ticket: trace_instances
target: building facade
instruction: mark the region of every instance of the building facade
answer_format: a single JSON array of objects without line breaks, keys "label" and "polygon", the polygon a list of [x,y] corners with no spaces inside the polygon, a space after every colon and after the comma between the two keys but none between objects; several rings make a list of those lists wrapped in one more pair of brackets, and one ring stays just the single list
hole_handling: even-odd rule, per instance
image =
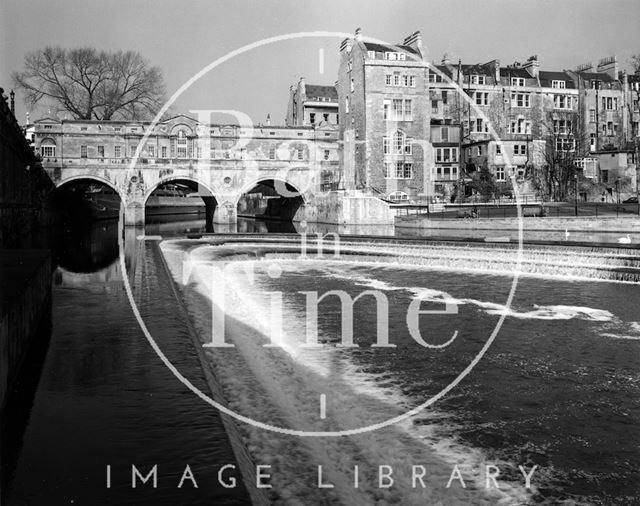
[{"label": "building facade", "polygon": [[297,84],[290,87],[289,99],[285,124],[288,126],[314,126],[337,125],[339,121],[337,94],[335,86],[314,85],[306,84],[305,79],[301,77]]},{"label": "building facade", "polygon": [[341,152],[345,189],[371,192],[385,197],[405,194],[410,201],[421,201],[434,193],[431,172],[433,165],[433,150],[430,141],[430,110],[428,106],[427,65],[423,55],[421,34],[417,31],[405,39],[401,45],[389,46],[364,41],[361,31],[357,30],[353,38],[344,40],[340,47],[340,60],[337,89],[339,101],[340,137],[344,145]]}]

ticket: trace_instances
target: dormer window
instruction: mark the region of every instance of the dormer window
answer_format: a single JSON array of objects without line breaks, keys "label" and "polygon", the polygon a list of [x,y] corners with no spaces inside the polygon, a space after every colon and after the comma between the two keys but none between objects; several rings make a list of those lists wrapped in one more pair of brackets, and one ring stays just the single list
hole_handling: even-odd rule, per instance
[{"label": "dormer window", "polygon": [[511,80],[511,86],[520,87],[524,87],[525,85],[525,78],[517,77],[512,77]]},{"label": "dormer window", "polygon": [[563,80],[552,80],[552,88],[563,89],[567,88],[566,87],[566,82]]},{"label": "dormer window", "polygon": [[368,50],[370,51],[367,52],[369,58],[371,59],[375,59],[376,55],[375,51]]},{"label": "dormer window", "polygon": [[476,84],[485,85],[486,83],[486,76],[483,75],[473,74],[471,76],[471,84]]},{"label": "dormer window", "polygon": [[406,60],[406,56],[404,53],[396,52],[385,52],[384,55],[384,59],[387,60]]}]

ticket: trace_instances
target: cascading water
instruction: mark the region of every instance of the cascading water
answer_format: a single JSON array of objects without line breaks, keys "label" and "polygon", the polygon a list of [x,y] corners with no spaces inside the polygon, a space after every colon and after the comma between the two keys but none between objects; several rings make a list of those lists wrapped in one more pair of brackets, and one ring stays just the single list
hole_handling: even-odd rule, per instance
[{"label": "cascading water", "polygon": [[[497,340],[473,373],[436,405],[394,426],[347,437],[305,438],[265,431],[242,422],[238,425],[254,462],[271,466],[272,501],[282,504],[369,504],[378,503],[417,504],[511,504],[528,501],[551,504],[562,501],[589,502],[603,499],[586,484],[567,455],[566,439],[602,440],[600,428],[587,426],[586,433],[552,432],[585,416],[611,357],[602,350],[609,345],[617,355],[627,355],[640,339],[640,324],[634,320],[640,259],[633,250],[535,247],[523,251],[520,284],[512,307],[505,307],[517,250],[507,246],[422,243],[341,241],[337,256],[333,247],[310,242],[303,259],[298,241],[284,237],[267,240],[213,237],[208,240],[167,240],[160,246],[204,344],[212,338],[212,306],[224,300],[226,341],[235,348],[207,348],[206,353],[231,408],[242,415],[268,424],[303,431],[343,431],[374,424],[401,415],[444,388],[474,358],[502,314],[509,316]],[[341,306],[332,298],[319,304],[318,348],[304,348],[309,307],[305,292],[323,293],[339,289],[354,297],[370,289],[384,294],[388,303],[389,340],[396,348],[375,349],[379,308],[371,299],[354,304],[354,348],[336,346],[344,334]],[[443,349],[422,348],[411,336],[406,321],[408,304],[418,296],[428,309],[437,310],[448,304],[456,308],[455,314],[431,314],[420,319],[419,332],[426,341],[441,346],[457,331],[459,336]],[[607,379],[608,384],[626,384],[624,390],[640,388],[640,378],[631,362],[623,360]],[[500,490],[485,490],[486,463],[501,468]],[[379,487],[379,465],[393,469],[394,487]],[[527,470],[539,465],[531,490],[525,490],[519,464]],[[462,470],[467,488],[447,484],[456,463]],[[424,469],[426,489],[413,479],[414,466]],[[557,410],[554,402],[574,402],[577,409]],[[615,465],[611,473],[622,483],[625,470]],[[631,420],[639,418],[638,408],[624,407]],[[325,482],[333,488],[318,488],[319,465]],[[320,417],[319,398],[326,395],[326,413]],[[632,469],[640,470],[640,458],[629,460]],[[211,267],[228,263],[224,272]],[[615,436],[607,444],[617,449]],[[583,473],[597,475],[598,470],[588,469]]]}]

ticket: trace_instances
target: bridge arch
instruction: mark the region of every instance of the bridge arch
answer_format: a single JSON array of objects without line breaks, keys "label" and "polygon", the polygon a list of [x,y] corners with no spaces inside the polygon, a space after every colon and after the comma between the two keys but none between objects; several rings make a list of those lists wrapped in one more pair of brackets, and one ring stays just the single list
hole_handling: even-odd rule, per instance
[{"label": "bridge arch", "polygon": [[114,182],[102,177],[92,174],[87,174],[85,175],[76,175],[62,179],[56,182],[55,183],[56,190],[62,189],[65,186],[71,183],[77,183],[81,181],[92,181],[103,185],[108,187],[115,192],[119,196],[121,203],[126,201],[123,194],[121,190]]},{"label": "bridge arch", "polygon": [[[304,211],[310,200],[310,196],[299,190],[298,185],[277,175],[265,175],[249,180],[242,186],[236,197],[235,206],[239,215],[266,219],[273,219],[285,221],[298,221],[304,219]],[[260,198],[256,199],[251,197],[252,190],[258,189],[262,187],[267,191],[260,191]],[[277,187],[282,183],[285,187]]]},{"label": "bridge arch", "polygon": [[[209,185],[192,176],[185,175],[173,174],[173,175],[161,178],[160,180],[152,184],[147,187],[141,203],[141,209],[136,212],[140,213],[144,212],[145,222],[148,214],[147,207],[149,202],[149,198],[159,189],[163,186],[172,183],[179,183],[184,185],[195,191],[198,196],[202,199],[205,209],[205,226],[207,231],[213,231],[213,220],[216,209],[222,202],[219,196],[213,191]],[[172,213],[167,213],[166,209],[160,212],[167,214],[177,214],[190,213],[194,212],[193,208],[190,204],[195,204],[192,199],[190,202],[184,201],[185,207],[181,210],[175,201],[168,205],[176,206]],[[188,197],[186,198],[193,199],[198,197]],[[158,205],[161,209],[163,204]]]}]

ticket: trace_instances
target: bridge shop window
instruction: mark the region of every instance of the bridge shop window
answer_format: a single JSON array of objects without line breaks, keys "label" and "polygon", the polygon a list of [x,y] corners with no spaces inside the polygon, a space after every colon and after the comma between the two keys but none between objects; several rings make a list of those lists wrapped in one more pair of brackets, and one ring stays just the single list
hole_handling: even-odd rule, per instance
[{"label": "bridge shop window", "polygon": [[328,150],[324,150],[324,160],[329,160],[330,155],[330,151]]},{"label": "bridge shop window", "polygon": [[269,159],[271,160],[275,160],[276,158],[276,148],[275,146],[271,146],[269,149]]},{"label": "bridge shop window", "polygon": [[80,150],[80,154],[81,158],[87,158],[87,146],[85,145],[81,145]]},{"label": "bridge shop window", "polygon": [[179,131],[177,141],[177,158],[187,158],[187,147],[188,141],[184,131]]},{"label": "bridge shop window", "polygon": [[97,146],[97,151],[99,159],[100,158],[104,158],[105,154],[105,147],[101,145],[102,146]]},{"label": "bridge shop window", "polygon": [[120,145],[116,145],[114,148],[114,156],[115,158],[119,158],[122,157],[122,149]]},{"label": "bridge shop window", "polygon": [[297,150],[297,159],[299,160],[303,160],[304,158],[304,148],[300,147],[298,147]]},{"label": "bridge shop window", "polygon": [[40,152],[43,157],[56,157],[56,145],[54,140],[49,138],[45,138],[41,143]]}]

